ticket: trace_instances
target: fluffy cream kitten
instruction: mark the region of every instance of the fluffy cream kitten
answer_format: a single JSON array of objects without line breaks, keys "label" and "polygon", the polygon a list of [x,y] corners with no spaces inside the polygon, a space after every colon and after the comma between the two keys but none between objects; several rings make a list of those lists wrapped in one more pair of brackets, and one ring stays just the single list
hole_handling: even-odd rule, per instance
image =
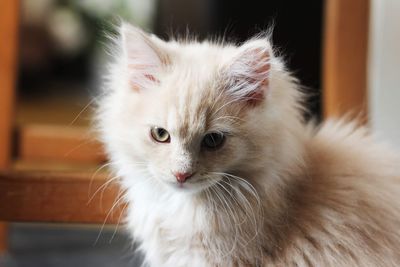
[{"label": "fluffy cream kitten", "polygon": [[329,121],[317,128],[303,123],[301,97],[296,79],[286,70],[283,61],[275,55],[267,37],[256,37],[239,46],[221,43],[186,41],[163,41],[127,24],[123,24],[116,42],[117,54],[111,64],[104,95],[100,103],[97,118],[103,141],[112,163],[113,169],[120,178],[129,206],[126,219],[127,226],[143,252],[147,264],[154,267],[207,266],[400,266],[400,175],[399,158],[387,148],[372,141],[367,131],[352,124]]}]

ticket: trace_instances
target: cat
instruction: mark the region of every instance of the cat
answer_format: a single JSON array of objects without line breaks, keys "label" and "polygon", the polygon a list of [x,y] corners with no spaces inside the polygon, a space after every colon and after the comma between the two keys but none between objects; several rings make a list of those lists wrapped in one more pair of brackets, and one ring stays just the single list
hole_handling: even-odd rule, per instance
[{"label": "cat", "polygon": [[262,34],[239,45],[220,42],[185,40],[164,41],[129,24],[122,22],[113,49],[114,56],[105,79],[104,91],[98,105],[96,120],[102,141],[110,158],[112,169],[120,179],[120,184],[125,193],[124,199],[128,204],[125,221],[127,230],[138,243],[147,265],[156,267],[209,266],[400,266],[400,157],[388,147],[375,141],[367,129],[350,122],[329,120],[318,126],[304,122],[304,98],[298,81],[286,68],[283,60],[275,53],[267,34]]}]

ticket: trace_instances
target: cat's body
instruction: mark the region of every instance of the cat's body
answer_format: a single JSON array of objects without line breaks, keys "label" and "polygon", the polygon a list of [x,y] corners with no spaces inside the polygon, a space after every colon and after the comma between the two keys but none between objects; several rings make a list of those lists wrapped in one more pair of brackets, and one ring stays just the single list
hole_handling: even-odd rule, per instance
[{"label": "cat's body", "polygon": [[[296,82],[284,68],[282,62],[274,56],[268,41],[263,38],[251,40],[239,47],[206,43],[167,43],[124,24],[121,29],[120,52],[112,65],[105,96],[100,103],[98,117],[100,129],[115,170],[120,177],[126,200],[129,204],[126,221],[128,229],[139,243],[148,264],[156,266],[400,266],[400,175],[399,158],[388,149],[373,142],[365,129],[338,122],[327,122],[319,128],[304,124],[301,118],[301,98]],[[211,134],[214,147],[205,140]],[[222,138],[218,146],[213,138]]]}]

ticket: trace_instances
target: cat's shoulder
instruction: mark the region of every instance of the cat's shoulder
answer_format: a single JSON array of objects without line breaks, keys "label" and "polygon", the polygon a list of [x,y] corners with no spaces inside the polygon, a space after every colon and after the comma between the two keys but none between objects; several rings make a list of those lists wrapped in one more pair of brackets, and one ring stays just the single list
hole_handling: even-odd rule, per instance
[{"label": "cat's shoulder", "polygon": [[379,139],[369,126],[360,124],[358,121],[353,121],[345,119],[329,119],[316,127],[309,125],[309,132],[308,147],[311,155],[320,159],[321,164],[325,160],[343,164],[342,168],[351,165],[353,169],[358,167],[369,172],[373,171],[368,167],[376,167],[381,166],[384,168],[396,169],[400,179],[400,155],[390,144],[386,143]]}]

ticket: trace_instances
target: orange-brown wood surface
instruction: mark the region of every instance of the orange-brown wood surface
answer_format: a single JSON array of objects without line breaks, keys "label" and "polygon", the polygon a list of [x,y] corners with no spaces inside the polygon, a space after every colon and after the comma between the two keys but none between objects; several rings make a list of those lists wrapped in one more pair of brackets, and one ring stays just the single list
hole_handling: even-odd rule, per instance
[{"label": "orange-brown wood surface", "polygon": [[14,94],[15,92],[16,64],[17,42],[18,14],[18,1],[1,1],[0,4],[0,83],[0,170],[7,170],[11,165],[11,146],[12,141],[11,136],[13,129]]},{"label": "orange-brown wood surface", "polygon": [[[0,170],[4,170],[10,167],[11,161],[11,141],[14,97],[16,72],[17,41],[19,14],[19,1],[0,1],[0,84]],[[7,225],[0,223],[0,253],[6,251],[7,247]],[[1,201],[0,205],[5,205]]]},{"label": "orange-brown wood surface", "polygon": [[101,145],[92,134],[88,131],[86,127],[45,125],[24,125],[19,127],[19,147],[18,152],[19,160],[26,161],[35,161],[68,162],[91,163],[96,164],[104,162],[106,159]]},{"label": "orange-brown wood surface", "polygon": [[17,35],[18,19],[18,1],[1,1],[0,4],[0,80],[0,169],[4,169],[9,167],[11,160],[11,137],[13,121],[13,109],[16,72]]},{"label": "orange-brown wood surface", "polygon": [[369,0],[326,0],[325,7],[324,51],[323,62],[323,108],[325,117],[338,117],[349,112],[362,116],[366,115],[367,84],[367,60],[369,5]]},{"label": "orange-brown wood surface", "polygon": [[118,200],[121,196],[119,188],[114,183],[106,184],[107,180],[106,174],[102,174],[55,172],[2,172],[0,176],[0,220],[18,222],[50,222],[73,223],[91,223],[106,224],[119,223],[124,204]]}]

